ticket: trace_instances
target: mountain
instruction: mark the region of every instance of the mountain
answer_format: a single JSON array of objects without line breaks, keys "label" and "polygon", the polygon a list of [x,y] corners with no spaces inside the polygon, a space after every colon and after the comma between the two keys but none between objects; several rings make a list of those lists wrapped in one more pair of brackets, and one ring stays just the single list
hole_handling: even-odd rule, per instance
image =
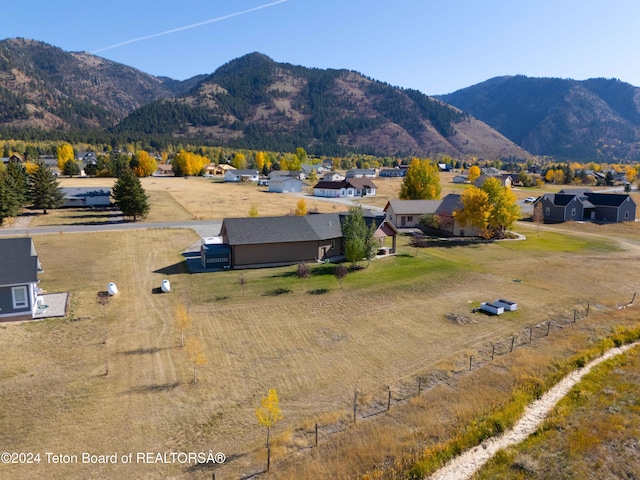
[{"label": "mountain", "polygon": [[103,59],[85,52],[71,53],[41,42],[23,39],[0,40],[0,125],[20,128],[31,127],[45,129],[63,129],[102,128],[110,127],[139,107],[161,98],[169,98],[186,91],[182,85],[171,80],[158,78],[130,67]]},{"label": "mountain", "polygon": [[530,155],[482,123],[458,110],[417,91],[397,88],[368,78],[354,71],[313,69],[275,62],[264,54],[252,53],[232,61],[221,67],[195,87],[186,95],[154,102],[135,111],[119,124],[116,131],[130,135],[145,135],[160,134],[202,138],[232,145],[258,149],[291,150],[300,145],[311,151],[330,155],[352,150],[383,155],[434,155],[439,153],[454,156],[475,155],[487,158],[517,157],[527,159]]},{"label": "mountain", "polygon": [[383,155],[420,156],[443,154],[458,157],[469,155],[485,158],[529,158],[528,153],[485,124],[451,106],[417,91],[393,87],[348,70],[321,70],[279,63],[260,53],[249,54],[229,62],[209,75],[200,75],[184,81],[152,76],[136,69],[83,52],[67,52],[42,42],[18,38],[0,41],[0,127],[5,135],[28,132],[32,139],[47,133],[49,138],[71,130],[79,137],[101,131],[104,137],[161,139],[165,142],[177,137],[237,147],[286,151],[301,146],[311,152],[337,156],[351,151]]},{"label": "mountain", "polygon": [[531,78],[524,76],[505,76],[492,79],[438,98],[467,112],[486,123],[526,150],[535,155],[546,155],[558,158],[603,161],[640,160],[640,89],[615,79],[593,79],[582,81],[553,78]]}]

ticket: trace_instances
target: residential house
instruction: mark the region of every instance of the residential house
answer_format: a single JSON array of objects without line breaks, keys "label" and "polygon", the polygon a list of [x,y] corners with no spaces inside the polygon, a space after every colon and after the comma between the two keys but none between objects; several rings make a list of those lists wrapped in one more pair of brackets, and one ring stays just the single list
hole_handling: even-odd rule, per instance
[{"label": "residential house", "polygon": [[37,294],[38,272],[42,271],[32,239],[28,237],[0,239],[0,321],[13,320],[22,320],[34,318],[37,308]]},{"label": "residential house", "polygon": [[[260,217],[250,218],[229,218],[224,220],[221,230],[222,243],[230,248],[230,268],[256,268],[287,265],[309,262],[321,262],[332,259],[340,259],[344,257],[342,224],[348,213],[331,214],[313,214],[302,216]],[[396,236],[398,232],[383,216],[362,212],[366,225],[374,224],[374,235],[379,241],[381,251],[385,254],[394,254],[396,250]],[[392,236],[392,247],[384,247],[384,238]],[[223,258],[225,254],[218,249],[218,257]]]},{"label": "residential house", "polygon": [[506,187],[511,188],[513,184],[512,178],[510,174],[489,174],[483,173],[475,180],[474,185],[479,188],[484,184],[484,182],[490,178],[497,178],[500,182],[501,185]]},{"label": "residential house", "polygon": [[375,196],[377,187],[369,178],[348,178],[344,180],[335,182],[321,181],[316,184],[313,188],[313,195],[321,197],[338,198]]},{"label": "residential house", "polygon": [[168,164],[157,164],[157,167],[156,172],[153,173],[153,176],[160,176],[164,177],[169,176],[174,176],[174,171],[173,173],[172,165]]},{"label": "residential house", "polygon": [[268,182],[268,191],[271,192],[281,193],[302,192],[303,183],[300,179],[291,177],[271,177]]},{"label": "residential house", "polygon": [[452,179],[452,183],[459,184],[464,184],[469,183],[468,175],[466,174],[460,174],[458,175],[457,175]]},{"label": "residential house", "polygon": [[64,194],[64,207],[80,207],[85,206],[89,207],[104,206],[111,206],[110,187],[63,187],[62,190]]},{"label": "residential house", "polygon": [[308,178],[312,171],[315,171],[316,175],[319,176],[330,170],[323,165],[321,164],[304,164],[302,165],[301,166],[302,171],[305,175],[305,178]]},{"label": "residential house", "polygon": [[329,173],[325,173],[322,177],[322,181],[335,182],[345,180],[345,176],[340,174],[336,172],[327,172]]},{"label": "residential house", "polygon": [[345,175],[347,179],[354,178],[374,178],[378,175],[376,169],[349,169]]},{"label": "residential house", "polygon": [[228,164],[221,164],[209,163],[205,168],[205,173],[212,175],[224,175],[226,171],[231,170],[235,170],[235,167]]},{"label": "residential house", "polygon": [[392,168],[394,169],[382,169],[379,173],[378,177],[402,177],[406,176],[406,169]]},{"label": "residential house", "polygon": [[224,174],[224,178],[225,182],[259,182],[259,174],[258,170],[236,169],[231,170],[226,170]]},{"label": "residential house", "polygon": [[535,203],[541,202],[545,222],[556,222],[590,220],[609,222],[635,221],[636,211],[636,205],[633,199],[627,194],[593,192],[588,189],[566,189],[554,194],[546,194],[537,199]]},{"label": "residential house", "polygon": [[229,245],[231,250],[231,267],[236,268],[247,268],[295,264],[306,262],[317,262],[342,255],[342,233],[339,214],[312,214],[303,216],[259,217],[251,218],[227,218],[223,220],[221,234],[224,243]]},{"label": "residential house", "polygon": [[444,234],[454,236],[477,236],[481,233],[479,228],[469,225],[462,225],[455,218],[454,211],[462,209],[461,195],[457,194],[449,194],[440,200],[390,200],[384,208],[386,215],[386,220],[396,228],[415,228],[419,226],[421,218],[425,215],[437,215],[440,220],[439,230]]}]

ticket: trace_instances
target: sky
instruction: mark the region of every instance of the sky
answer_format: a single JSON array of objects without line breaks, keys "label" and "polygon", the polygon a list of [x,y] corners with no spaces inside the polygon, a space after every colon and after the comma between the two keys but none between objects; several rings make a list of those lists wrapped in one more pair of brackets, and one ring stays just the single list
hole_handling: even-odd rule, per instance
[{"label": "sky", "polygon": [[435,0],[90,0],[19,0],[3,5],[0,38],[20,37],[42,41],[70,52],[85,51],[138,69],[149,74],[183,80],[199,74],[210,74],[225,63],[251,52],[260,52],[279,62],[316,68],[350,69],[397,87],[416,89],[428,95],[446,94],[503,75],[570,78],[580,80],[597,77],[614,78],[640,87],[640,0]]}]

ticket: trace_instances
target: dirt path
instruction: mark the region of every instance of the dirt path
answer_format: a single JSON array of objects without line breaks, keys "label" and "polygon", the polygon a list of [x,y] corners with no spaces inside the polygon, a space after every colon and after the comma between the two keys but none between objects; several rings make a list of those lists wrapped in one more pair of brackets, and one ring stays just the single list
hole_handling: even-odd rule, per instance
[{"label": "dirt path", "polygon": [[529,405],[521,418],[513,428],[501,436],[492,438],[485,442],[480,446],[466,452],[455,458],[442,468],[429,477],[430,480],[456,480],[468,479],[500,450],[523,441],[537,429],[554,406],[593,368],[602,362],[622,353],[635,346],[640,345],[640,341],[618,348],[613,348],[600,357],[592,361],[582,368],[571,373],[565,377],[538,400]]}]

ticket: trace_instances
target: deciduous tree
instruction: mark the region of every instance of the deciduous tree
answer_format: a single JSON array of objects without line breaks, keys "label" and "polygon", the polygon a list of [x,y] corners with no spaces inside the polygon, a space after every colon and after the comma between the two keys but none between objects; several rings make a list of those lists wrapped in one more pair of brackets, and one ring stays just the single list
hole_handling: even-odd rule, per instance
[{"label": "deciduous tree", "polygon": [[342,226],[343,237],[345,244],[345,255],[347,259],[355,267],[358,261],[365,259],[369,261],[373,258],[377,247],[376,239],[374,235],[375,223],[371,222],[371,227],[367,227],[361,207],[355,206],[350,208]]},{"label": "deciduous tree", "polygon": [[187,356],[188,360],[193,366],[194,375],[193,382],[197,384],[197,368],[206,364],[208,360],[204,352],[202,341],[197,337],[187,337],[184,349]]},{"label": "deciduous tree", "polygon": [[420,200],[439,199],[441,191],[439,175],[439,171],[436,164],[428,160],[422,160],[415,158],[411,161],[402,183],[399,194],[399,199],[416,200]]},{"label": "deciduous tree", "polygon": [[267,429],[267,435],[266,444],[268,455],[267,466],[267,470],[269,469],[270,461],[270,432],[272,428],[274,428],[278,421],[282,419],[283,415],[279,406],[279,399],[275,389],[270,389],[267,394],[267,396],[262,398],[260,404],[255,413],[258,423]]},{"label": "deciduous tree", "polygon": [[470,186],[465,189],[461,195],[461,201],[462,207],[454,212],[454,217],[461,225],[470,225],[478,228],[483,231],[486,230],[489,216],[491,212],[491,208],[488,201],[488,194],[476,186]]},{"label": "deciduous tree", "polygon": [[488,198],[488,202],[491,207],[489,216],[487,221],[487,225],[493,236],[500,238],[504,238],[505,231],[512,227],[520,217],[520,209],[517,204],[517,199],[514,193],[508,188],[502,185],[498,178],[489,178],[483,183],[482,190],[487,193]]},{"label": "deciduous tree", "polygon": [[133,158],[135,161],[135,166],[133,170],[137,177],[147,177],[153,174],[157,169],[157,162],[147,151],[143,150],[137,150]]},{"label": "deciduous tree", "polygon": [[469,168],[469,170],[467,176],[468,177],[468,181],[473,184],[480,176],[481,174],[480,166],[474,165]]},{"label": "deciduous tree", "polygon": [[185,343],[185,339],[184,335],[185,331],[189,329],[192,323],[189,315],[187,309],[184,304],[180,303],[176,306],[175,313],[175,323],[176,327],[179,331],[181,336],[181,347],[184,347]]},{"label": "deciduous tree", "polygon": [[75,156],[72,145],[68,143],[63,143],[62,145],[58,146],[56,150],[57,164],[60,171],[62,172],[64,168],[65,163],[69,160],[74,160]]},{"label": "deciduous tree", "polygon": [[307,214],[307,209],[306,202],[304,198],[300,198],[302,199],[299,199],[296,205],[295,214],[297,216],[303,216]]}]

